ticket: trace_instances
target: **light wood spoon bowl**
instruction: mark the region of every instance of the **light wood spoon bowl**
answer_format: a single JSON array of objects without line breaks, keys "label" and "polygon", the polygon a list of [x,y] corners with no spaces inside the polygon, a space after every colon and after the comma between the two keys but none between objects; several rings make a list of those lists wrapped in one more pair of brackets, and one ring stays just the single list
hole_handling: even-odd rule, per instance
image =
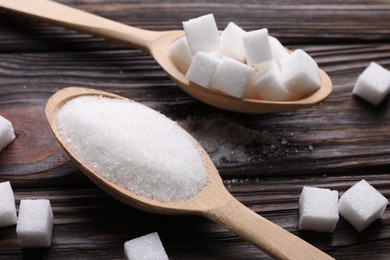
[{"label": "light wood spoon bowl", "polygon": [[[219,223],[238,235],[247,240],[273,257],[280,259],[334,259],[313,246],[282,228],[276,225],[257,214],[246,207],[233,197],[225,188],[221,178],[216,168],[203,148],[193,139],[201,155],[208,174],[208,180],[204,189],[193,198],[189,200],[177,202],[163,202],[138,195],[119,186],[102,177],[92,170],[90,166],[82,163],[72,151],[64,142],[57,128],[56,117],[57,113],[65,103],[73,99],[81,96],[90,95],[97,95],[109,98],[118,99],[125,99],[122,97],[109,93],[97,90],[83,88],[70,87],[61,90],[54,94],[48,101],[45,112],[51,128],[60,144],[83,172],[97,185],[112,196],[125,203],[138,209],[152,213],[167,214],[186,214],[203,216]],[[130,103],[135,101],[128,100]]]},{"label": "light wood spoon bowl", "polygon": [[27,15],[55,24],[71,29],[125,44],[134,48],[138,48],[150,54],[160,65],[174,82],[184,91],[195,98],[207,104],[223,109],[231,111],[256,114],[273,113],[278,112],[291,111],[312,106],[322,101],[331,93],[332,85],[330,78],[323,70],[319,69],[319,73],[321,78],[321,88],[312,94],[300,100],[279,102],[251,99],[241,99],[225,95],[213,90],[206,89],[188,81],[183,73],[179,71],[170,57],[168,48],[171,44],[184,35],[184,31],[164,31],[160,32],[141,29],[116,22],[48,0],[0,0],[0,7],[16,12]]}]

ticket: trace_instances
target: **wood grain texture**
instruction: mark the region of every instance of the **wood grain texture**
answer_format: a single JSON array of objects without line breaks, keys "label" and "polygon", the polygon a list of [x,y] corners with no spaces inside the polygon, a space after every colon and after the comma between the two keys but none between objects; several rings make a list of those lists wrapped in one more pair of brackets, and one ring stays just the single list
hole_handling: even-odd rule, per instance
[{"label": "wood grain texture", "polygon": [[128,240],[157,230],[171,259],[270,259],[265,254],[220,226],[200,217],[154,215],[135,210],[111,198],[89,181],[69,159],[54,139],[44,115],[44,107],[48,98],[56,91],[67,86],[90,87],[112,92],[146,104],[177,120],[194,115],[198,118],[222,116],[245,127],[261,132],[263,137],[245,150],[253,159],[249,163],[224,162],[217,166],[227,189],[241,202],[266,218],[315,245],[337,259],[386,259],[390,253],[390,214],[388,208],[381,219],[360,234],[341,218],[333,235],[298,231],[298,199],[304,185],[332,188],[342,193],[356,182],[364,178],[390,199],[390,105],[388,97],[379,107],[373,107],[350,93],[357,77],[372,60],[390,69],[390,5],[388,1],[260,1],[141,1],[65,0],[60,2],[121,22],[147,29],[158,30],[180,29],[181,21],[206,13],[213,12],[221,28],[231,20],[248,30],[265,26],[290,49],[301,48],[309,52],[333,80],[334,90],[328,99],[318,106],[290,113],[256,116],[228,113],[202,104],[185,94],[172,83],[153,59],[140,51],[15,15],[0,10],[0,114],[13,122],[17,138],[14,143],[0,153],[0,181],[11,181],[18,206],[21,199],[46,198],[51,200],[55,222],[52,247],[48,249],[20,249],[14,227],[0,228],[0,259],[123,259],[123,243]]}]

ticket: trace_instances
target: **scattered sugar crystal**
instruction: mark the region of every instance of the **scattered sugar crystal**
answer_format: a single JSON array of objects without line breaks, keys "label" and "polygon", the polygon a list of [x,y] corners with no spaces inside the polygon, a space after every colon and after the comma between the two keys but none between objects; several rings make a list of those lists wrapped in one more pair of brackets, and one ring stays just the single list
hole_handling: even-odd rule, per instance
[{"label": "scattered sugar crystal", "polygon": [[211,83],[211,87],[217,89],[234,97],[241,98],[244,92],[248,82],[255,71],[254,69],[247,65],[230,58],[223,58],[216,71],[213,78]]},{"label": "scattered sugar crystal", "polygon": [[187,200],[198,194],[203,188],[207,181],[207,172],[203,164],[201,156],[190,135],[174,122],[163,115],[141,104],[124,99],[113,99],[95,96],[82,96],[74,99],[66,103],[60,110],[57,116],[57,125],[61,136],[67,147],[85,164],[92,170],[103,177],[124,188],[146,197],[163,201],[178,201]]},{"label": "scattered sugar crystal", "polygon": [[287,50],[281,43],[278,39],[272,36],[269,36],[269,40],[271,48],[273,59],[277,62],[278,62],[289,55],[289,53]]},{"label": "scattered sugar crystal", "polygon": [[6,181],[8,182],[4,182],[0,183],[0,227],[8,226],[16,224],[17,220],[14,195],[10,182]]},{"label": "scattered sugar crystal", "polygon": [[282,81],[281,75],[281,71],[279,65],[274,61],[269,61],[269,66],[263,69],[257,71],[252,77],[245,92],[244,97],[251,98],[258,98],[266,100],[275,101],[281,101],[286,100],[289,95],[290,95],[290,91],[285,87]]},{"label": "scattered sugar crystal", "polygon": [[316,62],[305,52],[302,50],[298,49],[288,56],[280,61],[282,72],[282,78],[284,83],[290,91],[294,92],[301,97],[303,97],[317,90],[321,87],[321,80],[319,75],[318,66]]},{"label": "scattered sugar crystal", "polygon": [[49,247],[51,244],[52,233],[53,227],[53,216],[51,206],[49,200],[21,200],[20,204],[19,213],[16,230],[19,239],[22,247]]},{"label": "scattered sugar crystal", "polygon": [[168,260],[168,257],[166,253],[162,243],[159,237],[157,232],[155,232],[127,241],[124,245],[125,259],[128,260]]},{"label": "scattered sugar crystal", "polygon": [[333,190],[326,189],[313,187],[304,187],[301,194],[299,202],[299,229],[304,230],[309,230],[321,232],[334,232],[337,222],[339,218],[338,207],[338,192]]},{"label": "scattered sugar crystal", "polygon": [[204,114],[200,115],[192,115],[182,119],[177,122],[192,135],[205,149],[210,156],[215,165],[220,165],[223,163],[246,163],[252,161],[260,161],[265,158],[272,157],[280,157],[285,155],[286,146],[291,146],[291,144],[282,144],[280,141],[280,135],[276,134],[273,129],[261,129],[248,127],[239,120],[219,114]]},{"label": "scattered sugar crystal", "polygon": [[268,30],[265,28],[259,30],[247,32],[243,34],[243,44],[245,48],[246,58],[248,65],[253,65],[269,60],[273,59],[271,47],[268,34]]},{"label": "scattered sugar crystal", "polygon": [[14,128],[13,130],[12,124],[10,121],[0,115],[0,151],[3,149],[15,139]]},{"label": "scattered sugar crystal", "polygon": [[222,45],[227,51],[231,53],[235,56],[237,60],[243,62],[245,59],[245,49],[244,47],[242,38],[245,33],[245,31],[234,23],[230,22],[224,30],[221,35],[220,38]]},{"label": "scattered sugar crystal", "polygon": [[339,211],[342,216],[354,226],[356,230],[361,231],[371,224],[377,219],[381,217],[389,201],[378,191],[373,187],[365,180],[361,180],[349,189],[340,197],[339,206]]},{"label": "scattered sugar crystal", "polygon": [[186,37],[183,37],[173,43],[169,48],[169,50],[171,57],[175,64],[182,73],[186,73],[191,63],[193,56],[189,48]]},{"label": "scattered sugar crystal", "polygon": [[356,83],[353,89],[353,94],[354,94],[364,99],[374,105],[379,105],[389,92],[390,86],[390,71],[384,68],[380,65],[372,61],[369,65],[358,78]]},{"label": "scattered sugar crystal", "polygon": [[195,83],[206,88],[209,88],[213,77],[216,71],[219,64],[220,64],[220,60],[209,54],[198,51],[195,55],[190,66],[186,75],[186,78],[190,81]]},{"label": "scattered sugar crystal", "polygon": [[183,22],[183,26],[190,50],[194,56],[198,51],[210,52],[219,50],[222,46],[220,41],[218,29],[213,14],[209,14],[191,19],[187,21]]}]

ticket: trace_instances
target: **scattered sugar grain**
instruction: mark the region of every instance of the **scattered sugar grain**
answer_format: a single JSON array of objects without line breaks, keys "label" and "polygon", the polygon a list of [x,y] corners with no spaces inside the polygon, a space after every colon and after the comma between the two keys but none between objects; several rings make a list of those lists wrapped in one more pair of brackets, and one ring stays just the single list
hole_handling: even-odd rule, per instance
[{"label": "scattered sugar grain", "polygon": [[10,182],[6,181],[8,182],[4,182],[0,183],[0,227],[8,226],[16,224],[17,220],[16,210],[15,203],[14,195]]},{"label": "scattered sugar grain", "polygon": [[17,224],[16,231],[22,247],[49,247],[51,244],[53,225],[53,215],[51,207],[49,200],[21,200],[20,204],[19,213]]},{"label": "scattered sugar grain", "polygon": [[219,90],[230,95],[234,97],[241,98],[249,81],[253,74],[254,74],[255,70],[249,66],[245,64],[229,58],[224,57],[217,68],[211,83],[211,87],[215,89]]},{"label": "scattered sugar grain", "polygon": [[319,73],[317,64],[312,57],[302,50],[298,49],[288,56],[280,61],[281,68],[282,72],[282,78],[284,83],[290,91],[296,93],[298,96],[303,97],[307,95],[312,93],[317,90],[321,87],[321,81]]},{"label": "scattered sugar grain", "polygon": [[342,216],[354,226],[356,230],[360,232],[363,230],[377,219],[381,217],[389,201],[378,191],[365,180],[361,180],[349,189],[340,197],[339,206],[339,211]]},{"label": "scattered sugar grain", "polygon": [[190,135],[181,128],[173,121],[161,114],[141,104],[124,99],[112,99],[95,96],[82,96],[74,99],[66,103],[59,111],[57,117],[57,126],[64,142],[80,160],[99,175],[124,188],[146,197],[163,201],[178,201],[187,200],[198,194],[203,188],[207,181],[207,172],[203,164],[201,156]]},{"label": "scattered sugar grain", "polygon": [[210,87],[212,79],[220,63],[220,60],[209,54],[199,51],[195,55],[187,72],[186,77],[189,81],[193,82],[203,87],[208,88]]},{"label": "scattered sugar grain", "polygon": [[14,130],[11,122],[5,118],[0,115],[0,151],[2,150],[14,140],[15,138]]},{"label": "scattered sugar grain", "polygon": [[207,52],[218,51],[222,46],[220,41],[218,29],[216,24],[215,19],[213,14],[208,14],[196,18],[190,19],[187,21],[183,22],[183,26],[187,40],[188,44],[192,54],[195,55],[199,51]]},{"label": "scattered sugar grain", "polygon": [[338,192],[334,190],[312,187],[304,187],[301,194],[299,202],[299,229],[304,230],[309,230],[321,232],[332,232],[334,231],[339,218],[338,207]]},{"label": "scattered sugar grain", "polygon": [[157,232],[155,232],[127,241],[124,245],[125,259],[128,260],[168,260],[168,257],[163,246],[163,245]]},{"label": "scattered sugar grain", "polygon": [[175,64],[182,73],[186,73],[190,65],[193,58],[193,56],[189,48],[186,37],[183,37],[173,43],[169,48],[169,52],[171,56],[171,57]]},{"label": "scattered sugar grain", "polygon": [[263,27],[263,29],[247,32],[242,35],[243,43],[245,48],[246,58],[248,65],[253,65],[269,60],[273,59],[272,52],[267,29]]},{"label": "scattered sugar grain", "polygon": [[390,71],[384,68],[380,65],[372,61],[367,68],[362,72],[358,78],[356,83],[353,89],[353,94],[357,95],[370,103],[374,105],[379,105],[389,92],[390,88]]},{"label": "scattered sugar grain", "polygon": [[[246,163],[252,161],[259,161],[264,158],[273,157],[280,157],[285,155],[289,150],[291,145],[285,139],[281,139],[279,135],[275,134],[275,131],[271,129],[258,129],[249,127],[234,119],[226,117],[220,114],[202,116],[189,116],[178,121],[178,123],[192,135],[205,149],[210,156],[215,165],[219,165],[223,163]],[[286,142],[282,144],[283,140]]]},{"label": "scattered sugar grain", "polygon": [[221,34],[220,39],[223,46],[227,51],[231,53],[235,56],[237,60],[243,62],[245,59],[245,50],[242,38],[243,36],[246,32],[240,27],[234,23],[230,22]]}]

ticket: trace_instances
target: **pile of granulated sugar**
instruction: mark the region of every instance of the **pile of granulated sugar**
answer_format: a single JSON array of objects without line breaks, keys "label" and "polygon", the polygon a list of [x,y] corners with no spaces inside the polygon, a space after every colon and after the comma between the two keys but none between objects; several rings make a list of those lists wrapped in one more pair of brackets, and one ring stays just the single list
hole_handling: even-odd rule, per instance
[{"label": "pile of granulated sugar", "polygon": [[[184,119],[178,120],[178,124],[191,134],[206,150],[215,164],[218,165],[224,162],[234,162],[243,163],[268,157],[278,157],[283,156],[292,151],[294,151],[298,148],[289,143],[286,138],[283,137],[271,128],[255,129],[245,126],[242,122],[220,115],[206,116],[208,117],[194,116],[190,116]],[[288,137],[293,138],[292,132]]]},{"label": "pile of granulated sugar", "polygon": [[124,188],[146,197],[163,201],[178,201],[187,200],[193,197],[201,191],[207,182],[207,171],[203,164],[202,158],[191,137],[174,122],[161,114],[141,104],[120,99],[112,99],[94,96],[86,96],[73,99],[65,104],[57,114],[57,125],[61,136],[66,144],[79,160],[103,177]]}]

